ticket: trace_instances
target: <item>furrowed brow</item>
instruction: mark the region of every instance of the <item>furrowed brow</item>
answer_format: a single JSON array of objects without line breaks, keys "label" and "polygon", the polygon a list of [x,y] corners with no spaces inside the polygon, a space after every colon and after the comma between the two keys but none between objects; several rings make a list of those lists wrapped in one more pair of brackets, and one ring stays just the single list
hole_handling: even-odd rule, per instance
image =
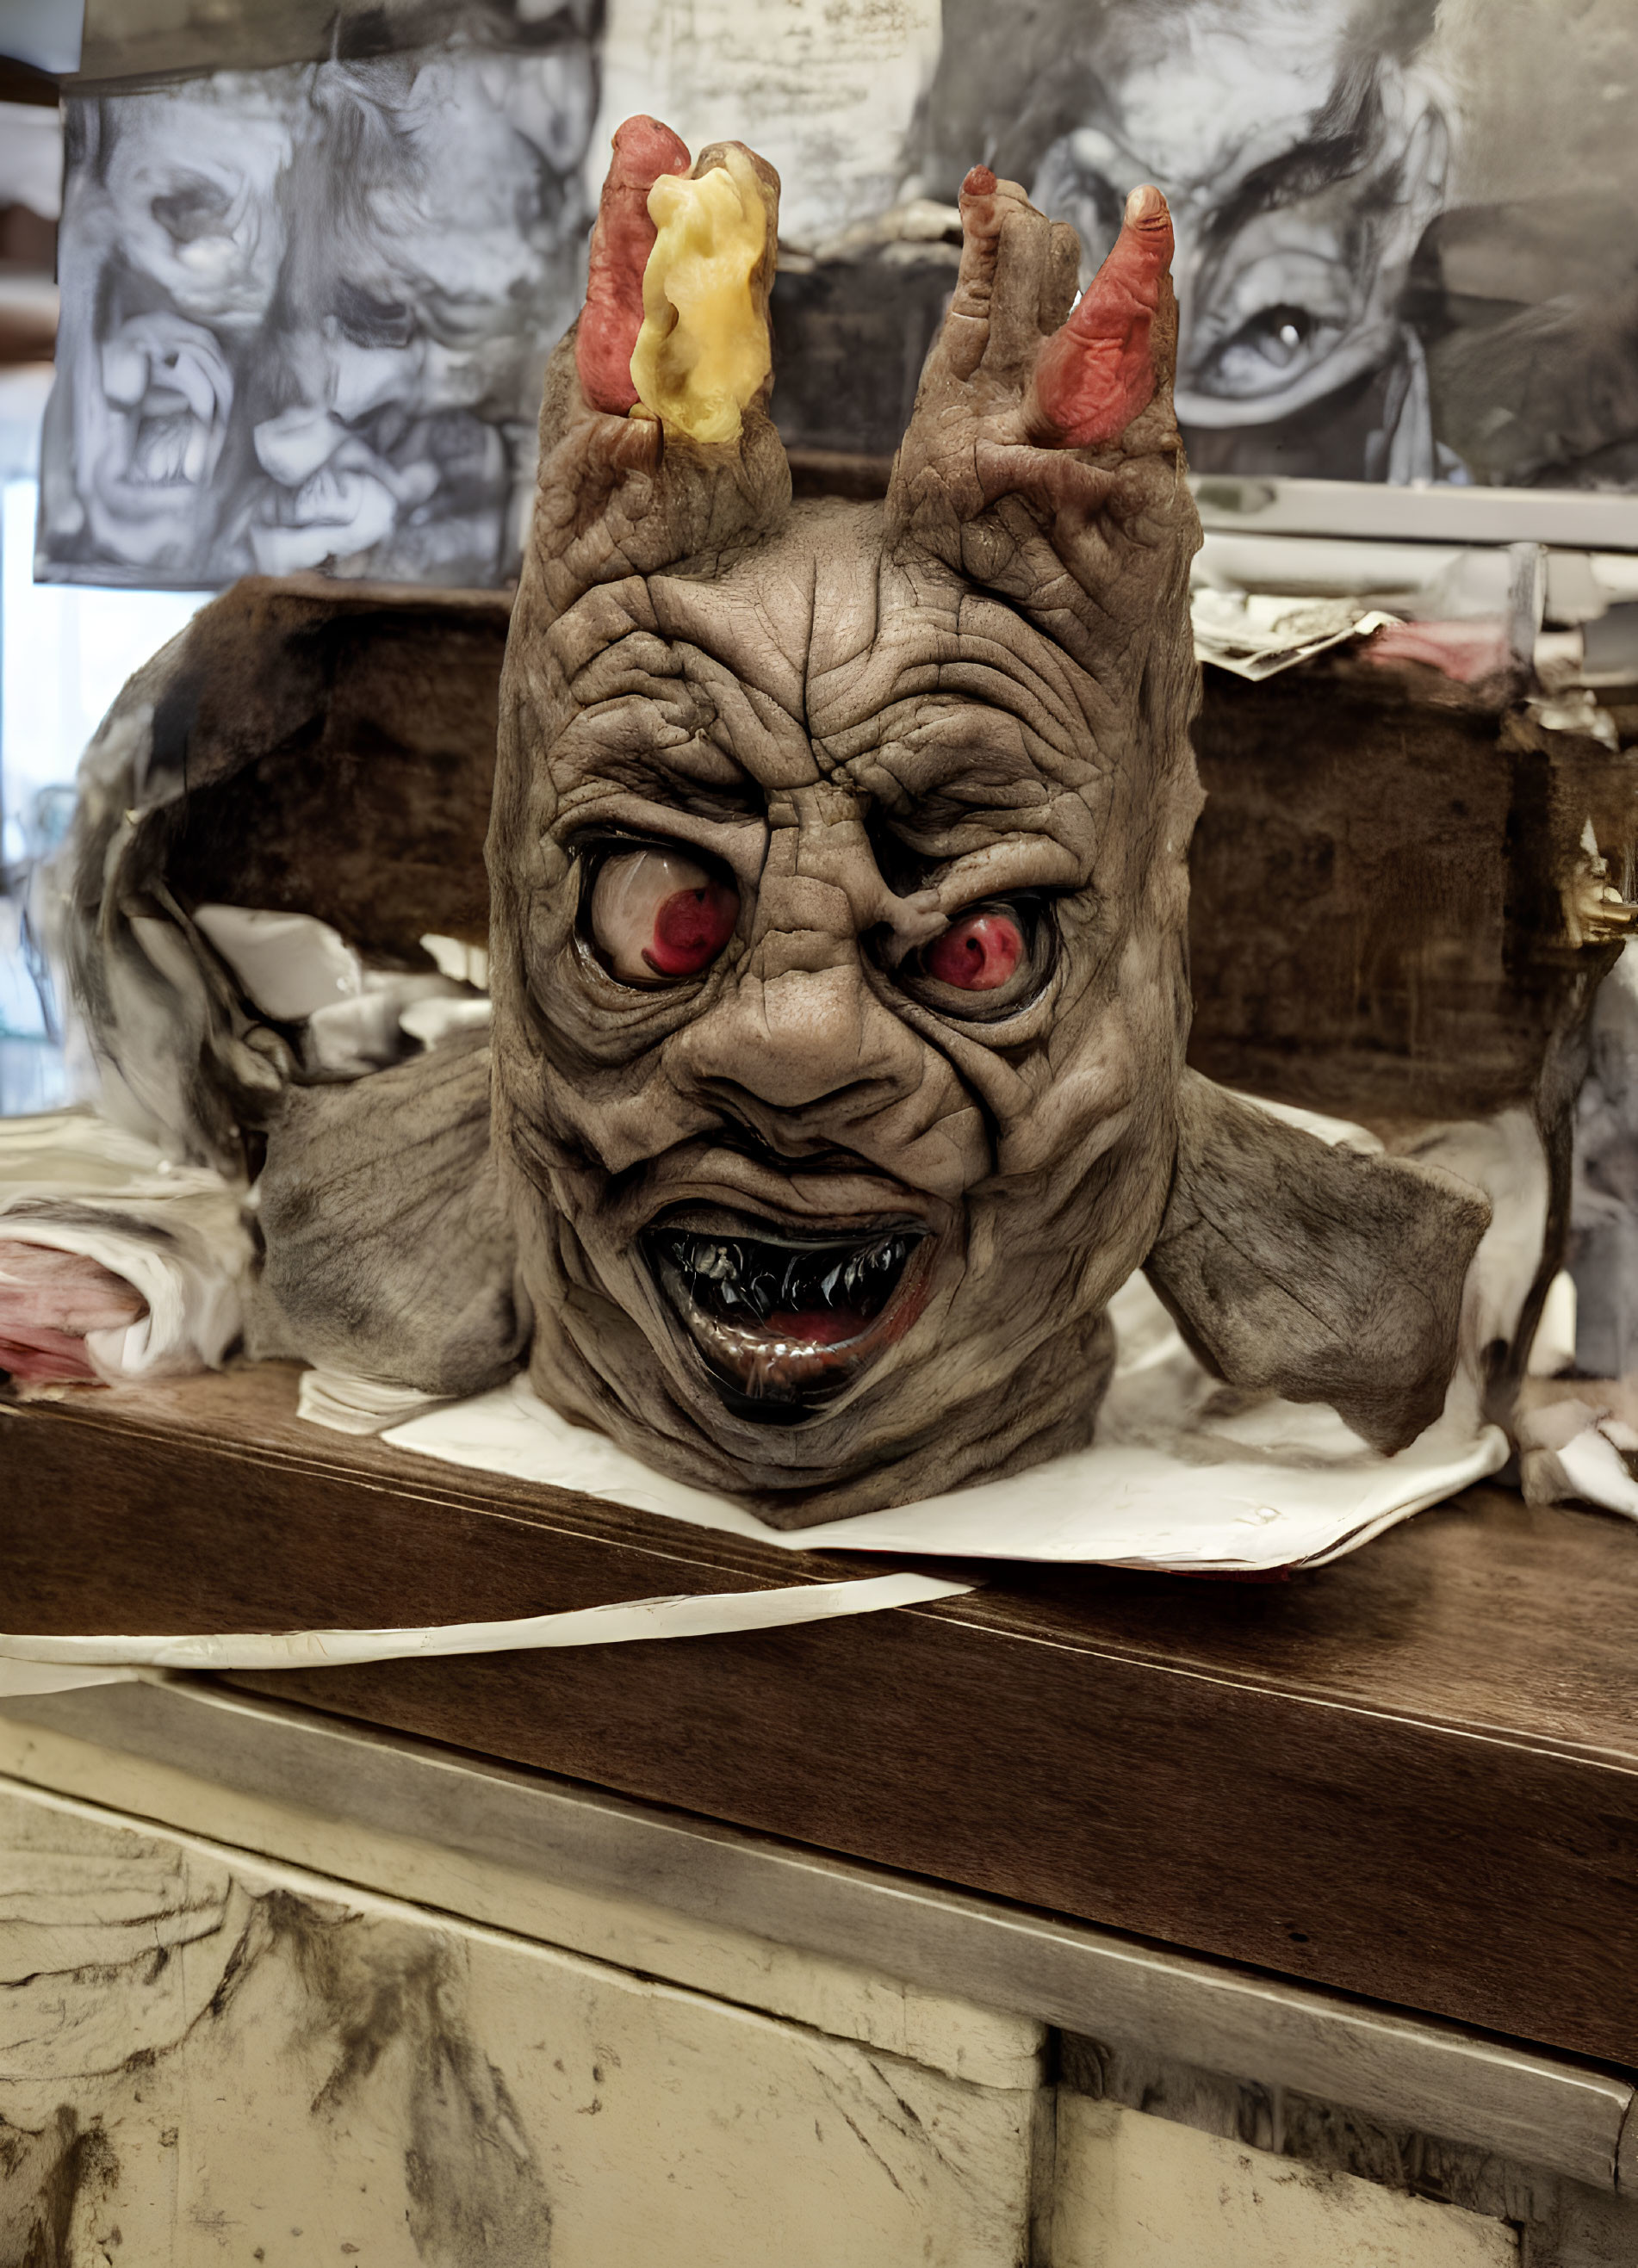
[{"label": "furrowed brow", "polygon": [[1257,216],[1298,203],[1363,171],[1380,148],[1383,117],[1381,96],[1374,65],[1357,68],[1339,82],[1306,139],[1251,172],[1207,221],[1208,232],[1215,240],[1227,240]]},{"label": "furrowed brow", "polygon": [[848,767],[850,778],[874,805],[879,824],[921,857],[952,858],[999,838],[1052,832],[1054,809],[1065,797],[1066,783],[1044,768],[1018,720],[969,708],[942,711],[902,738],[889,740]]},{"label": "furrowed brow", "polygon": [[715,734],[716,718],[709,704],[690,702],[681,681],[657,696],[627,690],[580,709],[553,747],[552,767],[562,784],[564,811],[615,792],[702,817],[760,816],[764,804],[761,791]]}]

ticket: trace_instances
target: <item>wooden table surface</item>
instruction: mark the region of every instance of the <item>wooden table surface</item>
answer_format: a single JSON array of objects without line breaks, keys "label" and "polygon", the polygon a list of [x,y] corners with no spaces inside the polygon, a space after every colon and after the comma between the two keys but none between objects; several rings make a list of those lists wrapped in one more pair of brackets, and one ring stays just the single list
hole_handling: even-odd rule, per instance
[{"label": "wooden table surface", "polygon": [[[1528,1507],[1507,1491],[1478,1488],[1332,1566],[1272,1582],[1196,1580],[1114,1570],[968,1566],[986,1587],[951,1602],[762,1633],[232,1677],[229,1683],[1011,1899],[1615,2063],[1638,2066],[1638,1529],[1611,1516]],[[518,1616],[654,1594],[758,1587],[882,1571],[867,1556],[797,1554],[555,1490],[478,1475],[299,1423],[292,1371],[271,1365],[162,1388],[0,1406],[0,1619],[11,1631],[187,1631],[404,1624]]]}]

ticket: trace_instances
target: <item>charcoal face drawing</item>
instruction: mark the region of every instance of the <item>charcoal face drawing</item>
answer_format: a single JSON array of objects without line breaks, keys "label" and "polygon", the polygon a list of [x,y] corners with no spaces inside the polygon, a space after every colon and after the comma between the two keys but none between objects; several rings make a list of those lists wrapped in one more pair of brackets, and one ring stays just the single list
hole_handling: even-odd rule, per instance
[{"label": "charcoal face drawing", "polygon": [[385,579],[488,585],[513,571],[533,465],[533,423],[546,345],[573,313],[587,220],[579,176],[596,99],[593,46],[565,20],[561,37],[534,54],[461,48],[213,77],[70,104],[59,385],[47,422],[41,561],[53,578],[191,587],[315,568]]},{"label": "charcoal face drawing", "polygon": [[[1001,12],[969,0],[943,0],[941,58],[912,138],[911,192],[948,198],[975,156],[1025,182],[1036,204],[1081,233],[1084,281],[1115,235],[1123,196],[1141,179],[1161,184],[1177,217],[1180,340],[1177,408],[1194,473],[1605,489],[1630,487],[1638,467],[1638,394],[1631,343],[1634,296],[1610,278],[1627,274],[1632,161],[1586,125],[1600,88],[1581,79],[1550,9],[1459,25],[1428,0],[1037,0]],[[1578,121],[1558,158],[1540,133],[1544,97]]]},{"label": "charcoal face drawing", "polygon": [[1029,12],[1033,43],[961,0],[946,0],[942,70],[929,96],[926,132],[932,174],[941,188],[977,146],[1025,180],[1041,209],[1075,225],[1092,265],[1112,240],[1124,196],[1140,179],[1161,182],[1177,215],[1181,341],[1176,402],[1194,469],[1405,481],[1465,476],[1457,456],[1435,442],[1426,355],[1405,306],[1413,257],[1446,198],[1453,101],[1420,53],[1434,27],[1433,4],[1292,8],[1277,0],[1228,6],[1205,0],[1163,7],[1046,5]]},{"label": "charcoal face drawing", "polygon": [[[1081,235],[1083,285],[1115,239],[1125,195],[1155,180],[1174,210],[1180,327],[1176,409],[1196,475],[1628,489],[1638,474],[1630,161],[1588,120],[1586,177],[1567,169],[1566,113],[1601,103],[1588,52],[1558,38],[1545,6],[1516,11],[1487,44],[1431,0],[1024,0],[1006,11],[944,0],[935,75],[918,111],[825,114],[845,180],[865,166],[872,201],[897,181],[891,211],[852,211],[839,236],[796,226],[774,305],[786,360],[778,422],[793,448],[889,454],[958,260],[956,197],[968,166],[981,160]],[[446,586],[504,587],[517,572],[533,475],[535,411],[545,357],[577,304],[591,209],[582,185],[605,33],[595,0],[557,0],[520,25],[444,4],[421,14],[440,45],[70,99],[57,388],[45,437],[39,563],[47,579],[199,588],[250,572],[326,571]],[[802,101],[788,58],[712,48],[729,113]],[[648,67],[690,86],[681,18],[659,6]],[[869,37],[842,21],[814,34],[857,70]],[[1537,137],[1521,92],[1538,86],[1554,122]]]}]

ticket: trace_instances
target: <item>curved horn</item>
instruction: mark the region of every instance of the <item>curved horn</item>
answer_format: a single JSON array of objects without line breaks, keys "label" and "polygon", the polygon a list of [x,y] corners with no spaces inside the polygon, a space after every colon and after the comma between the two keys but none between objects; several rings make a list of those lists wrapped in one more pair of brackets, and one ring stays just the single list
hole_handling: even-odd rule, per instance
[{"label": "curved horn", "polygon": [[975,167],[962,188],[963,258],[950,307],[929,356],[888,489],[887,539],[908,570],[926,559],[1004,601],[1064,656],[1063,689],[1080,711],[1075,731],[1083,750],[1116,779],[1111,838],[1125,843],[1133,884],[1166,924],[1179,929],[1186,913],[1188,842],[1201,803],[1188,727],[1199,689],[1189,607],[1189,563],[1202,539],[1170,400],[1177,316],[1166,266],[1171,234],[1163,199],[1151,190],[1133,199],[1120,239],[1080,305],[1074,305],[1081,249],[1074,231],[1034,210],[1021,187]]},{"label": "curved horn", "polygon": [[643,408],[668,429],[705,444],[736,441],[751,403],[765,409],[772,370],[769,302],[777,261],[778,178],[771,167],[739,143],[727,143],[705,150],[688,178],[657,180],[647,207],[659,229],[642,277],[644,320],[631,355],[631,376]]},{"label": "curved horn", "polygon": [[766,411],[771,376],[767,313],[777,254],[778,174],[739,144],[710,147],[691,167],[682,142],[659,121],[638,116],[618,129],[591,247],[587,298],[580,320],[558,345],[546,372],[537,487],[501,679],[494,797],[487,846],[497,1003],[519,998],[530,855],[552,804],[551,751],[575,710],[573,675],[613,621],[643,617],[644,594],[598,611],[608,587],[703,563],[711,569],[780,526],[790,502],[791,477],[781,441]]},{"label": "curved horn", "polygon": [[778,177],[771,166],[738,142],[712,144],[691,168],[686,145],[663,123],[639,114],[619,127],[590,247],[587,297],[576,335],[576,365],[585,399],[594,409],[622,416],[641,409],[694,439],[736,439],[744,407],[766,393],[771,375],[768,306],[777,261]]},{"label": "curved horn", "polygon": [[690,162],[687,148],[669,128],[641,114],[624,122],[613,136],[613,153],[590,243],[587,298],[575,336],[575,358],[584,399],[594,409],[621,416],[628,414],[638,400],[630,365],[644,317],[644,275],[659,232],[648,209],[652,191],[660,177],[687,174]]},{"label": "curved horn", "polygon": [[1176,307],[1169,271],[1174,244],[1170,216],[1163,194],[1151,184],[1134,188],[1127,200],[1120,235],[1081,301],[1042,349],[1034,371],[1034,399],[1038,416],[1060,446],[1096,448],[1117,439],[1155,397],[1163,372],[1169,387],[1175,362]]}]

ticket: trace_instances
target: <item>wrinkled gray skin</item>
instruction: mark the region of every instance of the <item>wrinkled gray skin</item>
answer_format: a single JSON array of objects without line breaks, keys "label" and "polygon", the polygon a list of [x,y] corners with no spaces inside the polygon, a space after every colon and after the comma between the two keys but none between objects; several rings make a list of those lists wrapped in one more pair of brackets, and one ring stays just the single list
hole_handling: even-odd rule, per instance
[{"label": "wrinkled gray skin", "polygon": [[247,1349],[256,1359],[294,1356],[356,1375],[418,1388],[431,1395],[469,1394],[489,1388],[517,1366],[529,1341],[529,1309],[515,1278],[515,1244],[501,1203],[489,1141],[490,1049],[482,1035],[451,1037],[426,1056],[347,1084],[288,1090],[277,1114],[257,1189],[257,1222],[266,1260],[247,1298]]},{"label": "wrinkled gray skin", "polygon": [[[1156,328],[1157,393],[1114,446],[1077,453],[1045,445],[1030,375],[1074,292],[1076,245],[1007,186],[967,203],[963,272],[885,504],[792,504],[782,452],[759,405],[735,446],[705,449],[587,406],[566,342],[547,384],[540,500],[508,648],[491,843],[497,1133],[536,1321],[530,1377],[543,1398],[660,1467],[742,1497],[778,1526],[850,1514],[1017,1469],[1089,1440],[1110,1366],[1109,1296],[1155,1248],[1174,1187],[1188,1001],[1184,953],[1188,840],[1200,799],[1186,730],[1196,691],[1186,576],[1199,535],[1169,399],[1175,317],[1167,287]],[[905,1330],[837,1400],[796,1425],[770,1425],[728,1406],[649,1270],[639,1233],[677,1206],[725,1207],[795,1228],[851,1233],[907,1216],[933,1232],[926,1300]],[[617,983],[586,934],[589,837],[602,828],[705,850],[738,883],[738,932],[704,975],[655,991]],[[1404,1284],[1388,1329],[1413,1342],[1412,1392],[1367,1390],[1366,1431],[1394,1447],[1437,1413],[1451,1365],[1460,1280],[1486,1217],[1482,1201],[1409,1167],[1380,1166],[1408,1209],[1430,1221],[1446,1289]],[[915,952],[973,900],[1023,889],[1050,892],[1051,953],[1036,994],[996,1020],[916,974]],[[1280,1129],[1275,1189],[1306,1160],[1321,1185],[1334,1173],[1323,1145]],[[1391,1260],[1354,1239],[1365,1307]],[[1312,1327],[1347,1345],[1353,1300]],[[1196,1080],[1196,1120],[1217,1092]]]}]

